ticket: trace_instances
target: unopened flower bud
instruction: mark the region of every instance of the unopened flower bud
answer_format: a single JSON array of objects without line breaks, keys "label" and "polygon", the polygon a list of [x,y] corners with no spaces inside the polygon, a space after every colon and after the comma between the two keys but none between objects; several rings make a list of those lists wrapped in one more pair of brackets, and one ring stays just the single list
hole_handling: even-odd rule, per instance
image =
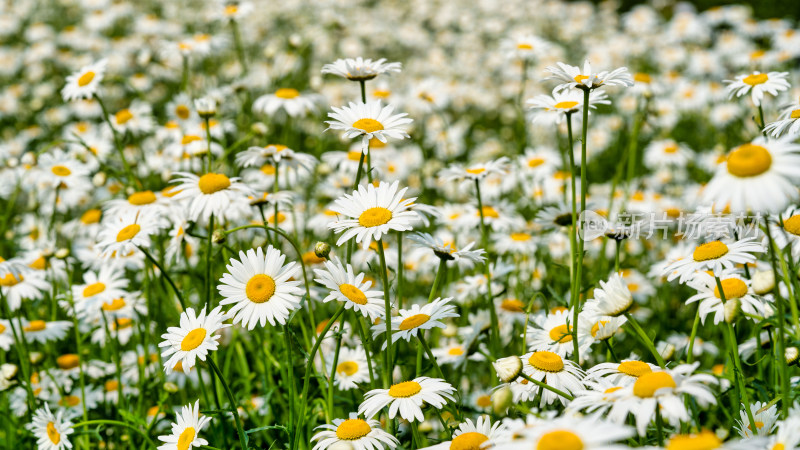
[{"label": "unopened flower bud", "polygon": [[739,314],[741,303],[739,298],[735,298],[726,301],[724,305],[724,314],[726,322],[733,323]]},{"label": "unopened flower bud", "polygon": [[327,259],[331,251],[331,247],[328,243],[319,241],[315,245],[314,250],[316,257],[323,258]]},{"label": "unopened flower bud", "polygon": [[12,378],[16,375],[18,371],[18,367],[14,364],[5,363],[0,366],[0,376],[7,380]]},{"label": "unopened flower bud", "polygon": [[165,382],[163,386],[164,390],[169,393],[175,393],[179,391],[179,387],[174,383],[170,382]]},{"label": "unopened flower bud", "polygon": [[30,359],[31,363],[36,364],[38,364],[43,359],[43,355],[41,352],[35,351],[30,353]]},{"label": "unopened flower bud", "polygon": [[198,115],[202,118],[209,118],[215,115],[217,111],[216,101],[208,97],[202,97],[194,100],[194,106],[197,111]]},{"label": "unopened flower bud", "polygon": [[105,185],[107,178],[105,173],[103,172],[97,172],[92,178],[92,183],[95,187],[99,187]]},{"label": "unopened flower bud", "polygon": [[226,240],[226,234],[224,230],[220,229],[215,229],[212,234],[212,239],[213,243],[217,244],[221,244],[225,242]]},{"label": "unopened flower bud", "polygon": [[509,383],[517,379],[522,369],[522,364],[521,359],[517,356],[511,356],[496,360],[493,364],[498,377],[502,382]]},{"label": "unopened flower bud", "polygon": [[492,406],[494,413],[502,416],[513,403],[513,394],[510,388],[506,385],[497,390],[493,393],[491,397],[492,402]]},{"label": "unopened flower bud", "polygon": [[260,122],[257,122],[251,125],[251,132],[259,136],[263,136],[267,134],[268,133],[268,129],[266,125],[265,124]]},{"label": "unopened flower bud", "polygon": [[67,258],[70,254],[70,250],[67,248],[59,248],[54,254],[55,257],[62,260]]},{"label": "unopened flower bud", "polygon": [[764,295],[772,291],[775,285],[774,271],[770,270],[764,271],[758,271],[753,274],[752,279],[752,287],[755,293],[759,295]]},{"label": "unopened flower bud", "polygon": [[788,365],[794,364],[798,363],[798,359],[800,356],[800,350],[796,347],[792,347],[785,348],[785,358]]}]

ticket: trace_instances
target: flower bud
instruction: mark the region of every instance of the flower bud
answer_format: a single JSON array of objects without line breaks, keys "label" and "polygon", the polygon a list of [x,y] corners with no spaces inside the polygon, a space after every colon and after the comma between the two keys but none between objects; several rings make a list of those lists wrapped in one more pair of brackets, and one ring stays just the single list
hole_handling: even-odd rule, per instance
[{"label": "flower bud", "polygon": [[733,323],[739,314],[741,303],[739,298],[732,298],[734,299],[727,300],[724,305],[724,311],[725,321],[729,323]]},{"label": "flower bud", "polygon": [[504,386],[494,392],[491,397],[492,401],[492,407],[495,414],[499,415],[503,415],[512,404],[513,402],[513,394],[509,386]]},{"label": "flower bud", "polygon": [[70,250],[67,248],[60,248],[55,252],[54,256],[59,259],[66,259],[70,254]]},{"label": "flower bud", "polygon": [[179,387],[174,383],[170,382],[165,382],[163,386],[164,390],[169,393],[175,393],[179,391]]},{"label": "flower bud", "polygon": [[752,279],[752,287],[754,292],[759,295],[764,295],[772,291],[775,285],[774,271],[770,270],[764,271],[758,271],[753,274]]},{"label": "flower bud", "polygon": [[785,358],[788,365],[794,364],[798,363],[798,359],[800,356],[800,350],[796,347],[792,346],[785,349]]},{"label": "flower bud", "polygon": [[200,117],[205,119],[213,116],[217,113],[217,108],[216,101],[208,97],[202,97],[194,100],[194,105],[197,112]]},{"label": "flower bud", "polygon": [[265,124],[260,122],[257,122],[251,125],[251,132],[257,135],[262,136],[266,135],[268,133],[268,129],[266,125]]},{"label": "flower bud", "polygon": [[105,185],[107,178],[106,174],[103,172],[97,172],[92,178],[92,184],[96,187],[100,187],[104,185]]},{"label": "flower bud", "polygon": [[331,247],[328,243],[320,241],[316,243],[314,248],[314,252],[317,257],[327,259],[331,251]]},{"label": "flower bud", "polygon": [[29,355],[31,363],[36,364],[37,364],[42,361],[43,357],[43,353],[36,351],[32,352]]},{"label": "flower bud", "polygon": [[212,239],[213,243],[217,244],[221,244],[225,242],[226,240],[226,234],[224,230],[220,229],[217,229],[213,231],[212,235]]},{"label": "flower bud", "polygon": [[502,382],[508,383],[517,379],[522,369],[522,364],[521,359],[517,356],[511,356],[496,360],[493,364],[498,377]]}]

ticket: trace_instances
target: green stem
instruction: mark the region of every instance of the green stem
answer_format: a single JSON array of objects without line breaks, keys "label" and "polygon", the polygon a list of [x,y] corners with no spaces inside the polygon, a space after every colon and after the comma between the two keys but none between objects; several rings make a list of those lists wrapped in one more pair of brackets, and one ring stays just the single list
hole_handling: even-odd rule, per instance
[{"label": "green stem", "polygon": [[440,261],[428,299],[428,303],[432,302],[436,296],[437,291],[442,279],[447,270],[446,260],[440,257]]},{"label": "green stem", "polygon": [[697,332],[699,327],[700,319],[699,307],[698,305],[693,323],[688,345],[687,350],[687,363],[692,365],[694,358],[694,345]]},{"label": "green stem", "polygon": [[173,291],[176,295],[180,303],[183,310],[186,311],[186,304],[181,292],[176,285],[166,270],[162,266],[146,249],[142,247],[138,247],[153,264],[154,266],[158,268],[160,272],[167,282],[171,287]]},{"label": "green stem", "polygon": [[446,380],[443,372],[437,362],[428,344],[424,337],[424,331],[420,330],[418,337],[421,344],[431,362],[435,368],[440,378]]},{"label": "green stem", "polygon": [[624,313],[628,321],[627,322],[634,331],[638,336],[642,342],[648,349],[652,354],[660,367],[663,369],[667,366],[666,365],[662,357],[655,347],[651,340],[640,326],[633,316],[629,313]]},{"label": "green stem", "polygon": [[143,437],[147,443],[152,447],[150,448],[154,448],[157,446],[150,438],[147,434],[135,426],[131,424],[125,422],[113,420],[107,420],[103,419],[101,420],[93,420],[80,422],[72,426],[74,428],[93,425],[100,425],[104,424],[124,427],[132,430]]},{"label": "green stem", "polygon": [[[28,412],[32,414],[36,406],[36,400],[31,385],[31,377],[30,358],[25,350],[26,346],[23,345],[24,337],[24,332],[21,327],[18,334],[6,297],[0,288],[0,298],[2,298],[3,312],[8,319],[12,332],[15,346],[19,359],[23,377],[25,380],[23,384],[27,392]],[[21,326],[21,321],[17,320],[17,324]]]},{"label": "green stem", "polygon": [[[785,319],[786,315],[784,299],[780,294],[777,281],[773,287],[773,295],[778,308],[778,312],[776,316],[778,323],[778,335],[776,340],[775,338],[776,349],[779,354],[777,358],[780,375],[781,392],[783,397],[782,406],[782,413],[783,417],[787,417],[791,399],[790,381],[788,371],[788,367],[785,357]],[[774,279],[778,280],[778,273],[776,257],[776,253],[777,247],[772,236],[768,220],[766,220],[763,228],[767,236],[769,248],[769,255]]]},{"label": "green stem", "polygon": [[385,368],[384,375],[384,387],[388,388],[392,381],[392,365],[391,360],[392,350],[391,313],[390,290],[388,279],[386,260],[382,239],[378,239],[377,245],[380,262],[382,285],[383,283],[385,315],[384,319],[386,327],[386,348],[384,354],[384,364]]},{"label": "green stem", "polygon": [[[578,248],[576,267],[575,282],[576,289],[574,293],[573,310],[573,342],[574,360],[580,362],[578,339],[578,331],[579,315],[581,307],[580,300],[580,295],[582,291],[582,275],[585,239],[579,239],[577,240]],[[584,90],[583,114],[581,152],[581,164],[580,168],[581,182],[581,197],[580,204],[582,209],[586,209],[586,198],[588,186],[587,175],[588,170],[587,163],[587,141],[590,92],[589,88]],[[574,231],[577,237],[577,223],[573,223]],[[575,211],[573,211],[573,218],[575,218]]]},{"label": "green stem", "polygon": [[333,416],[333,398],[334,384],[339,357],[341,346],[342,336],[344,329],[342,326],[336,334],[336,342],[334,358],[332,363],[328,387],[327,418],[329,422]]},{"label": "green stem", "polygon": [[112,133],[115,146],[118,152],[129,180],[129,184],[135,181],[141,185],[141,182],[135,177],[133,172],[125,157],[123,148],[120,141],[117,130],[111,123],[109,114],[104,104],[98,94],[94,94],[94,96],[101,108],[103,116]]},{"label": "green stem", "polygon": [[519,376],[538,386],[545,389],[550,391],[570,401],[574,399],[574,397],[567,393],[551,386],[550,385],[536,380],[532,378],[526,374],[521,372]]},{"label": "green stem", "polygon": [[236,401],[230,388],[225,380],[225,378],[214,361],[213,356],[208,356],[207,361],[222,385],[230,403],[230,411],[232,412],[240,443],[243,450],[249,449],[247,444],[248,440],[243,430],[240,417],[239,417],[237,405]]},{"label": "green stem", "polygon": [[213,285],[211,278],[211,265],[212,243],[212,237],[214,226],[214,222],[215,218],[213,212],[210,216],[206,246],[206,275],[205,279],[206,283],[206,300],[205,304],[208,311],[211,311],[211,304]]}]

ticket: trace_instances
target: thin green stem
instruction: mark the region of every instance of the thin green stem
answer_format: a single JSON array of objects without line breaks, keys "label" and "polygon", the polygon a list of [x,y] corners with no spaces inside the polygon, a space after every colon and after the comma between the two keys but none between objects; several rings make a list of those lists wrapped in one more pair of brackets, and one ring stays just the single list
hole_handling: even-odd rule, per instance
[{"label": "thin green stem", "polygon": [[567,393],[563,391],[553,387],[548,384],[536,380],[532,378],[526,374],[521,372],[519,376],[538,386],[545,389],[550,391],[570,401],[574,399],[574,397]]},{"label": "thin green stem", "polygon": [[380,262],[381,277],[384,294],[384,301],[385,313],[384,320],[386,327],[386,346],[384,354],[384,364],[385,368],[384,375],[384,388],[388,388],[392,381],[392,365],[391,361],[392,357],[392,342],[391,321],[392,317],[391,312],[390,289],[388,278],[386,259],[382,239],[378,239],[377,245]]},{"label": "thin green stem", "polygon": [[162,266],[146,249],[142,247],[138,247],[145,255],[151,262],[154,266],[158,268],[161,274],[166,280],[171,287],[173,291],[176,295],[180,303],[183,310],[186,311],[186,304],[181,292],[176,285],[166,270]]},{"label": "thin green stem", "polygon": [[230,388],[225,380],[225,378],[215,362],[213,356],[210,355],[207,359],[207,361],[215,374],[221,383],[224,389],[230,403],[230,411],[232,412],[240,443],[243,450],[249,449],[247,444],[248,440],[247,437],[243,430],[241,420],[238,413],[237,403]]},{"label": "thin green stem", "polygon": [[693,323],[688,345],[687,350],[687,363],[692,365],[694,358],[694,346],[695,340],[699,326],[700,320],[700,316],[699,307],[698,305]]},{"label": "thin green stem", "polygon": [[137,427],[131,424],[125,422],[113,420],[107,420],[104,419],[100,420],[95,420],[83,421],[76,424],[71,427],[76,428],[87,426],[108,424],[106,425],[113,425],[127,428],[132,430],[143,437],[148,444],[149,444],[151,448],[155,448],[156,445],[145,432],[141,430]]},{"label": "thin green stem", "polygon": [[631,314],[626,312],[625,315],[627,319],[627,322],[634,331],[638,336],[642,342],[648,349],[654,357],[660,367],[664,369],[666,366],[662,356],[660,354],[656,349],[652,341],[643,330],[635,319]]}]

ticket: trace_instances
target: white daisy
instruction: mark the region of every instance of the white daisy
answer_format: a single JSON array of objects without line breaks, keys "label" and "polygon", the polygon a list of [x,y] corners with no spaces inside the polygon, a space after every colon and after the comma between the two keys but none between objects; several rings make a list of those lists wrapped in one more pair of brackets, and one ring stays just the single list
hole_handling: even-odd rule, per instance
[{"label": "white daisy", "polygon": [[[538,123],[546,126],[556,124],[560,124],[564,122],[568,113],[571,114],[580,111],[583,107],[584,96],[582,92],[571,90],[562,90],[554,89],[551,95],[540,94],[526,101],[526,106],[533,111],[533,116],[532,123]],[[605,92],[601,90],[593,90],[590,95],[589,100],[589,109],[596,109],[596,105],[602,104],[607,105],[611,103],[608,98]]]},{"label": "white daisy", "polygon": [[358,186],[358,190],[351,195],[346,194],[336,200],[331,210],[350,218],[329,223],[328,227],[338,233],[345,231],[336,243],[340,246],[353,237],[367,249],[372,241],[380,240],[382,236],[392,230],[401,231],[408,231],[412,229],[411,221],[417,218],[417,214],[409,209],[416,198],[402,199],[408,188],[398,190],[399,180],[390,184],[381,182],[377,188],[372,184]]},{"label": "white daisy", "polygon": [[346,309],[352,309],[373,321],[384,316],[385,312],[385,306],[382,292],[370,289],[372,281],[365,279],[366,275],[362,273],[355,275],[353,268],[349,263],[345,266],[336,257],[324,262],[325,269],[313,269],[318,278],[314,279],[331,291],[322,301],[326,303],[334,300],[344,302]]},{"label": "white daisy", "polygon": [[120,255],[126,255],[142,247],[149,248],[151,243],[150,236],[158,232],[160,222],[156,216],[142,211],[130,210],[121,214],[117,217],[104,223],[98,237],[98,242],[97,246],[103,258],[110,258]]},{"label": "white daisy", "polygon": [[200,417],[199,410],[199,400],[196,400],[194,404],[183,406],[181,410],[176,417],[176,422],[171,423],[171,434],[164,436],[158,436],[159,440],[166,443],[159,446],[157,450],[188,450],[194,447],[198,447],[208,445],[208,441],[199,437],[199,433],[211,420],[211,416],[206,416]]},{"label": "white daisy", "polygon": [[[745,313],[761,317],[767,316],[767,311],[773,310],[766,302],[766,298],[757,296],[752,292],[751,281],[735,273],[728,271],[724,271],[717,274],[725,297],[724,305],[714,275],[702,271],[697,273],[687,284],[699,292],[685,301],[687,305],[700,300],[699,309],[700,319],[703,324],[708,314],[714,313],[714,324],[718,324],[727,318],[731,319],[731,315],[735,315],[739,308]],[[728,311],[729,308],[735,308],[735,311]]]},{"label": "white daisy", "polygon": [[[356,389],[360,383],[364,383],[370,381],[368,362],[366,358],[366,354],[363,348],[356,348],[352,349],[343,346],[340,349],[334,379],[334,383],[337,388],[342,391]],[[334,356],[335,355],[331,354],[326,356],[325,360],[327,365],[326,374],[330,374],[332,367]]]},{"label": "white daisy", "polygon": [[[581,381],[584,375],[583,370],[573,361],[564,359],[556,353],[549,351],[535,351],[522,356],[523,372],[531,378],[568,393],[573,393],[585,389]],[[557,400],[566,405],[567,399],[549,390],[544,389],[524,379],[519,379],[511,384],[527,385],[530,393],[529,399],[533,399],[540,390],[541,392],[540,408],[550,404]]]},{"label": "white daisy", "polygon": [[442,379],[423,377],[418,377],[413,380],[394,384],[388,389],[375,389],[366,393],[363,401],[359,407],[358,412],[368,418],[372,418],[385,407],[389,407],[388,417],[392,419],[397,416],[399,411],[400,417],[410,422],[416,421],[421,422],[425,420],[421,409],[423,404],[428,404],[439,410],[446,404],[447,400],[454,401],[453,395],[456,390],[449,384]]},{"label": "white daisy", "polygon": [[176,364],[180,362],[184,373],[188,374],[191,368],[195,366],[198,357],[204,362],[209,351],[217,349],[220,335],[213,335],[217,330],[230,326],[221,322],[227,318],[221,311],[222,307],[218,306],[207,315],[204,307],[198,316],[193,308],[189,308],[181,314],[179,327],[169,327],[161,337],[165,340],[159,343],[159,347],[167,347],[162,353],[162,357],[170,356],[168,360],[163,363],[166,374],[171,374]]},{"label": "white daisy", "polygon": [[172,199],[178,201],[185,199],[189,202],[188,207],[189,218],[194,221],[201,219],[207,222],[211,215],[224,219],[236,213],[231,207],[233,203],[238,201],[246,202],[248,195],[252,195],[250,188],[239,182],[239,178],[230,178],[223,174],[217,173],[207,173],[201,176],[186,172],[177,172],[178,177],[175,181],[180,183],[174,188],[179,191]]},{"label": "white daisy", "polygon": [[790,74],[787,72],[774,72],[762,73],[757,71],[750,74],[742,75],[737,76],[735,80],[724,80],[729,98],[738,97],[751,93],[752,100],[756,107],[760,105],[765,93],[776,96],[778,92],[789,89],[790,85],[786,78]]},{"label": "white daisy", "polygon": [[57,341],[63,339],[66,335],[68,331],[73,325],[71,321],[55,321],[47,322],[39,319],[30,321],[22,320],[22,330],[26,340],[37,342],[44,344],[48,342]]},{"label": "white daisy", "polygon": [[382,74],[392,72],[400,72],[402,67],[402,63],[396,62],[386,63],[386,59],[382,58],[374,61],[370,59],[363,59],[361,56],[356,58],[338,59],[332,63],[322,66],[321,74],[332,74],[353,81],[363,81],[370,80]]},{"label": "white daisy", "polygon": [[264,327],[267,321],[273,326],[277,324],[285,324],[291,312],[299,308],[303,290],[299,288],[300,282],[291,280],[300,274],[300,268],[295,261],[284,265],[286,256],[270,245],[265,252],[260,247],[239,253],[239,261],[232,258],[226,267],[228,272],[223,275],[217,288],[224,298],[219,305],[234,305],[226,314],[233,317],[233,324],[239,323],[250,330],[254,329],[257,323]]},{"label": "white daisy", "polygon": [[[455,305],[450,304],[453,298],[438,298],[427,304],[421,306],[417,304],[413,304],[410,309],[400,309],[397,317],[391,317],[393,334],[392,339],[393,343],[402,338],[409,341],[421,331],[428,330],[434,328],[446,328],[446,326],[441,320],[453,317],[459,317]],[[377,332],[385,331],[383,324],[379,324],[374,327]]]},{"label": "white daisy", "polygon": [[32,432],[37,440],[37,448],[40,450],[58,450],[71,449],[73,446],[69,439],[69,435],[73,433],[74,431],[72,422],[63,418],[64,410],[60,410],[54,415],[50,410],[49,406],[46,402],[43,408],[38,409],[34,412],[31,423],[27,424],[26,428]]},{"label": "white daisy", "polygon": [[662,272],[670,282],[676,278],[682,283],[692,278],[697,271],[710,270],[715,273],[720,273],[724,269],[732,269],[735,264],[742,264],[754,262],[757,258],[752,253],[762,253],[766,250],[760,243],[754,242],[754,238],[746,238],[727,244],[719,240],[705,243],[697,246],[690,255],[684,255],[665,267]]},{"label": "white daisy", "polygon": [[[527,342],[529,350],[545,350],[556,353],[562,357],[567,356],[572,354],[574,350],[573,333],[572,321],[573,314],[571,309],[562,309],[545,315],[540,315],[535,319],[536,323],[536,327],[530,326],[527,331]],[[579,316],[579,332],[578,337],[579,351],[582,353],[586,351],[594,341],[590,335],[580,333],[584,319]]]},{"label": "white daisy", "polygon": [[105,72],[107,63],[107,59],[102,59],[92,64],[84,67],[67,77],[66,84],[61,92],[64,101],[70,101],[91,98],[96,92]]},{"label": "white daisy", "polygon": [[628,359],[618,363],[604,363],[598,364],[587,370],[585,380],[604,380],[616,386],[627,386],[633,383],[643,374],[652,372],[660,368],[656,365],[637,360],[632,360]]},{"label": "white daisy", "polygon": [[264,95],[256,99],[253,104],[253,111],[262,113],[271,116],[282,110],[292,117],[298,117],[303,116],[309,112],[315,110],[318,99],[317,95],[301,93],[297,90],[293,88],[281,88],[271,94]]},{"label": "white daisy", "polygon": [[479,416],[474,423],[468,418],[463,422],[459,424],[457,429],[453,433],[452,439],[448,441],[443,441],[438,444],[424,448],[430,450],[465,450],[480,449],[485,442],[502,442],[508,439],[510,435],[508,428],[501,422],[492,423],[488,416]]},{"label": "white daisy", "polygon": [[581,417],[577,416],[563,416],[550,420],[542,420],[530,425],[523,425],[519,427],[510,427],[510,432],[518,439],[490,443],[494,449],[503,450],[620,450],[628,447],[617,442],[633,436],[633,431],[630,427],[613,423],[603,420],[596,416]]},{"label": "white daisy", "polygon": [[750,409],[757,429],[753,431],[750,426],[748,417],[745,411],[739,411],[741,419],[736,421],[737,425],[737,429],[740,435],[745,438],[756,436],[770,436],[777,427],[777,422],[780,416],[778,412],[777,405],[774,404],[770,405],[765,402],[759,402],[757,401],[750,405]]},{"label": "white daisy", "polygon": [[587,301],[584,308],[587,312],[597,314],[615,317],[623,315],[633,305],[633,297],[626,283],[623,279],[620,273],[614,273],[607,282],[599,281],[600,287],[594,289],[594,298]]},{"label": "white daisy", "polygon": [[365,147],[368,140],[375,138],[381,142],[386,143],[389,138],[401,140],[410,137],[403,127],[414,121],[406,117],[407,113],[393,114],[395,108],[390,105],[382,106],[380,101],[365,103],[350,103],[342,108],[332,107],[333,112],[327,114],[333,120],[325,122],[329,125],[328,129],[343,130],[345,138],[353,138],[363,136]]},{"label": "white daisy", "polygon": [[0,290],[6,298],[9,307],[12,311],[16,311],[22,304],[23,300],[37,300],[43,298],[45,292],[49,291],[51,284],[47,281],[45,272],[27,270],[23,273],[19,273],[15,274],[10,272],[0,279]]},{"label": "white daisy", "polygon": [[334,419],[332,424],[325,424],[315,428],[324,430],[314,435],[310,440],[317,441],[312,450],[326,450],[333,447],[340,448],[340,443],[349,445],[354,450],[372,450],[393,449],[399,445],[399,441],[393,436],[381,429],[379,421],[370,419],[366,420],[360,419],[356,413],[350,413],[348,419]]},{"label": "white daisy", "polygon": [[555,89],[559,91],[565,90],[570,88],[593,89],[603,86],[633,86],[634,82],[632,77],[625,66],[611,71],[593,72],[590,63],[586,60],[582,68],[558,62],[556,66],[548,66],[545,70],[552,75],[546,79],[554,79],[561,82]]}]

